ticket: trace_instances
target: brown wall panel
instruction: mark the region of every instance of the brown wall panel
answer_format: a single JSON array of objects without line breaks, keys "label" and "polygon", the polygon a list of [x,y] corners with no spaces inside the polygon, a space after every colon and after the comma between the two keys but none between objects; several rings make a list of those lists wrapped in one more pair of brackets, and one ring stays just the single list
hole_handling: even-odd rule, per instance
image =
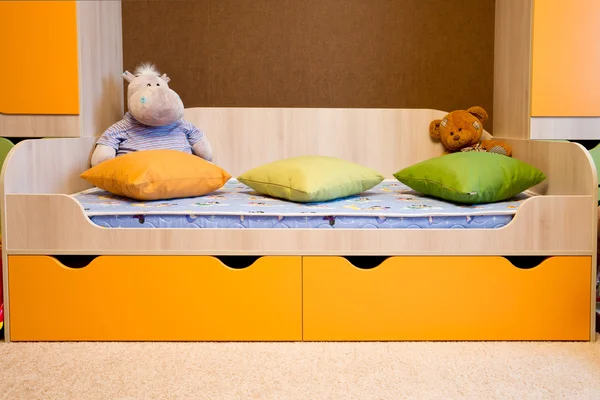
[{"label": "brown wall panel", "polygon": [[[152,61],[172,78],[172,85],[187,106],[307,107],[370,107],[458,109],[480,104],[492,115],[493,88],[494,0],[205,0],[141,1],[124,0],[123,8],[124,65],[131,70],[141,61]],[[491,131],[491,119],[485,126]]]}]

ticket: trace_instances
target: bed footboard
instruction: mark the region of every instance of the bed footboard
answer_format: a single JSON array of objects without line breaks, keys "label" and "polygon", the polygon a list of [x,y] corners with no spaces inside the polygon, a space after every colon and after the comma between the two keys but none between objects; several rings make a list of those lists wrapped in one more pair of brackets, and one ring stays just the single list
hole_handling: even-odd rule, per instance
[{"label": "bed footboard", "polygon": [[488,255],[590,255],[595,245],[594,233],[596,224],[592,224],[595,208],[591,207],[591,196],[535,196],[524,201],[511,222],[502,228],[457,230],[453,229],[247,229],[137,228],[104,228],[92,223],[76,200],[66,195],[34,195],[10,194],[6,196],[8,234],[4,245],[9,254],[83,254],[100,255],[104,254],[201,255],[226,255],[239,254],[266,255]]}]

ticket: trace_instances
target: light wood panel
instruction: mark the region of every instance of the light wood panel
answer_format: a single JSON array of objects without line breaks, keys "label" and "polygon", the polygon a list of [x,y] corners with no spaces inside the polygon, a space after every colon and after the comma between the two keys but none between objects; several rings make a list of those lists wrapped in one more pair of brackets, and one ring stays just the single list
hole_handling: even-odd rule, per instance
[{"label": "light wood panel", "polygon": [[13,115],[0,113],[0,136],[5,137],[31,138],[52,137],[79,137],[80,131],[80,117],[77,115]]},{"label": "light wood panel", "polygon": [[86,137],[99,136],[109,126],[123,117],[123,80],[121,76],[123,69],[122,36],[121,1],[77,1],[77,24],[79,37],[78,48],[80,71],[79,95],[81,99],[81,136]]},{"label": "light wood panel", "polygon": [[505,142],[513,147],[513,157],[530,164],[541,170],[548,178],[531,190],[536,193],[546,195],[597,195],[597,188],[598,182],[597,171],[590,153],[584,147],[577,143],[512,139],[504,139]]},{"label": "light wood panel", "polygon": [[161,254],[169,255],[184,254],[209,255],[232,254],[265,255],[348,255],[357,254],[400,255],[502,255],[544,254],[589,255],[595,252],[592,222],[595,214],[591,206],[593,196],[540,196],[528,199],[521,204],[513,221],[503,228],[463,230],[437,229],[331,229],[191,229],[106,228],[95,225],[85,216],[81,205],[68,195],[16,195],[6,195],[6,223],[3,231],[8,232],[2,247],[10,254]]},{"label": "light wood panel", "polygon": [[2,91],[0,91],[0,112],[8,114],[79,114],[77,46],[78,48],[76,1],[0,1],[0,75],[2,79]]},{"label": "light wood panel", "polygon": [[443,146],[430,138],[428,129],[431,121],[446,114],[441,111],[422,109],[326,109],[304,108],[191,108],[185,110],[185,118],[194,124],[206,134],[213,146],[214,162],[235,176],[261,164],[288,157],[311,154],[335,156],[376,169],[387,177],[391,177],[394,172],[413,163],[443,154]]},{"label": "light wood panel", "polygon": [[534,7],[533,24],[532,96],[531,115],[535,117],[545,116],[556,117],[600,117],[600,47],[597,42],[600,35],[600,25],[597,20],[600,15],[600,2],[596,0],[537,0]]},{"label": "light wood panel", "polygon": [[495,137],[529,139],[529,133],[531,64],[531,46],[532,24],[533,0],[496,0],[495,17],[494,75],[494,112],[493,131]]},{"label": "light wood panel", "polygon": [[531,139],[564,140],[596,140],[600,139],[600,117],[532,117],[530,122],[531,126]]},{"label": "light wood panel", "polygon": [[5,162],[5,167],[2,171],[2,185],[5,193],[72,193],[89,188],[90,184],[78,176],[89,167],[91,156],[97,138],[58,138],[52,139],[30,140],[19,142],[7,156]]}]

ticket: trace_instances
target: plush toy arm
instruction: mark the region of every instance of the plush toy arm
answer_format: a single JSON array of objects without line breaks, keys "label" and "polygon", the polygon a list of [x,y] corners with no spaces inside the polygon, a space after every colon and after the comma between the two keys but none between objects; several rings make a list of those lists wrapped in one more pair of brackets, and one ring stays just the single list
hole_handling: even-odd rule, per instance
[{"label": "plush toy arm", "polygon": [[481,143],[481,148],[485,149],[487,152],[491,152],[505,155],[512,158],[512,147],[500,141],[496,140],[482,140]]},{"label": "plush toy arm", "polygon": [[212,153],[212,148],[210,143],[206,136],[204,136],[192,146],[193,153],[198,156],[208,161],[212,161],[213,154]]},{"label": "plush toy arm", "polygon": [[204,159],[208,161],[212,161],[213,156],[212,151],[212,147],[208,139],[205,134],[192,123],[182,118],[182,124],[184,128],[187,133],[188,141],[192,146],[192,150],[193,154]]},{"label": "plush toy arm", "polygon": [[92,155],[91,162],[91,166],[93,167],[102,162],[114,158],[116,155],[116,150],[109,146],[98,144],[95,149]]},{"label": "plush toy arm", "polygon": [[480,140],[480,141],[493,140],[494,140],[493,136],[488,132],[484,130],[482,133]]},{"label": "plush toy arm", "polygon": [[107,129],[103,133],[98,139],[96,143],[96,147],[92,155],[91,162],[92,167],[106,160],[114,158],[121,142],[126,138],[127,132],[131,125],[131,121],[128,117],[123,119],[113,124]]}]

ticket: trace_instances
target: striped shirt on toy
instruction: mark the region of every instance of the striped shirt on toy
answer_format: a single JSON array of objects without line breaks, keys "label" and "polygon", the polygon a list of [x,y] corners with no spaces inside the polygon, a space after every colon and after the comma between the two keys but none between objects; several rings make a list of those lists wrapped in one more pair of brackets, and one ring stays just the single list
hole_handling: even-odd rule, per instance
[{"label": "striped shirt on toy", "polygon": [[169,125],[163,126],[151,126],[140,124],[128,111],[122,120],[114,124],[105,131],[98,140],[97,144],[105,145],[115,149],[117,152],[117,156],[140,150],[168,149],[179,150],[187,153],[192,154],[192,146],[201,140],[205,134],[196,127],[183,119]]}]

